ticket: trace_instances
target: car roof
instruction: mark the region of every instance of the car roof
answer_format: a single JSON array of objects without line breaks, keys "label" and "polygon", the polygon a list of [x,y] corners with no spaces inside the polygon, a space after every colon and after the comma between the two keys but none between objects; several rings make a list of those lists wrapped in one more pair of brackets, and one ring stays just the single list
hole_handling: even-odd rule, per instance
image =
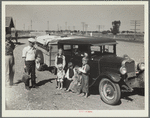
[{"label": "car roof", "polygon": [[63,38],[65,39],[62,40],[57,41],[61,44],[87,44],[100,46],[103,45],[112,45],[117,44],[116,40],[111,38],[101,37],[91,37],[77,36],[72,36],[72,38],[71,36],[69,40],[69,37],[65,37],[68,39]]}]

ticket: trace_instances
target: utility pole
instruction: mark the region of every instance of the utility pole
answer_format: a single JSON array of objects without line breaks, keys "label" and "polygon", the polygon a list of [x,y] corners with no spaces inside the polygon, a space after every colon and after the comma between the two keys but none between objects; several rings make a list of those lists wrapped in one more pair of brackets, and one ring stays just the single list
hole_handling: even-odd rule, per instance
[{"label": "utility pole", "polygon": [[87,32],[88,24],[85,24],[85,29],[87,35]]},{"label": "utility pole", "polygon": [[24,25],[24,31],[25,29],[25,23]]},{"label": "utility pole", "polygon": [[73,32],[75,30],[75,26],[73,26]]},{"label": "utility pole", "polygon": [[100,31],[101,25],[97,25],[99,33],[100,33]]},{"label": "utility pole", "polygon": [[83,31],[84,33],[85,22],[81,22],[83,27]]},{"label": "utility pole", "polygon": [[70,26],[68,26],[68,30],[70,30]]},{"label": "utility pole", "polygon": [[49,32],[49,21],[47,21],[48,29]]},{"label": "utility pole", "polygon": [[59,24],[57,24],[58,32],[59,30]]},{"label": "utility pole", "polygon": [[136,40],[136,31],[141,29],[137,29],[137,26],[140,26],[140,20],[131,20],[130,23],[131,26],[134,26],[134,29],[130,29],[130,30],[134,30],[134,40]]},{"label": "utility pole", "polygon": [[65,22],[65,25],[67,31],[67,22]]},{"label": "utility pole", "polygon": [[31,31],[32,29],[32,19],[31,21]]}]

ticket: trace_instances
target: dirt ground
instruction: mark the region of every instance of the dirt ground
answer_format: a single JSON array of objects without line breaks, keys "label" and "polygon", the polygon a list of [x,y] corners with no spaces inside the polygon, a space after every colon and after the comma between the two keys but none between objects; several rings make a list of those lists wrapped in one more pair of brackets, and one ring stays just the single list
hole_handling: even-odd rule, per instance
[{"label": "dirt ground", "polygon": [[[23,61],[21,57],[23,48],[28,45],[27,39],[19,39],[19,42],[21,42],[21,44],[17,46],[14,52],[15,58],[15,72],[14,83],[18,83],[16,85],[11,88],[7,87],[5,88],[6,110],[143,110],[145,106],[144,101],[145,98],[143,94],[139,91],[135,91],[131,93],[123,93],[121,98],[121,102],[117,105],[113,106],[105,104],[100,98],[99,94],[97,93],[91,93],[89,97],[85,98],[74,93],[68,92],[70,93],[68,93],[63,90],[58,90],[55,88],[56,84],[54,80],[56,76],[52,75],[50,72],[46,71],[42,72],[36,71],[37,81],[38,86],[39,84],[39,88],[37,89],[26,90],[24,85],[21,81],[21,79],[23,71]],[[117,55],[119,56],[123,56],[123,54],[127,54],[136,61],[139,62],[144,61],[144,44],[142,43],[133,43],[118,41],[117,50]]]}]

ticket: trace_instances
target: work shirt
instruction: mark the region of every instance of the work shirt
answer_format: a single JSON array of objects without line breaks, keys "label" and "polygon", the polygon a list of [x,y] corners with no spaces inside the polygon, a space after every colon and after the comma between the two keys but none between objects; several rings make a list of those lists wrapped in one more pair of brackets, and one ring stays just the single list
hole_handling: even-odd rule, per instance
[{"label": "work shirt", "polygon": [[10,41],[11,42],[6,42],[5,45],[5,55],[13,55],[13,51],[15,47],[14,43]]},{"label": "work shirt", "polygon": [[28,46],[24,48],[23,51],[22,58],[25,58],[25,61],[34,61],[36,57],[36,49],[37,48]]},{"label": "work shirt", "polygon": [[63,69],[64,68],[66,64],[65,57],[64,55],[57,55],[55,58],[55,68],[56,66],[56,69],[58,64],[62,64],[63,65]]}]

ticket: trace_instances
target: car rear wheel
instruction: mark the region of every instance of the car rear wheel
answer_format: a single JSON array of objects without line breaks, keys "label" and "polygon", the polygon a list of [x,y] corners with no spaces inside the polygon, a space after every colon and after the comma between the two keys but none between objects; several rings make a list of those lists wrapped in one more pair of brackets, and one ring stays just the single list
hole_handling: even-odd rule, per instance
[{"label": "car rear wheel", "polygon": [[102,80],[100,82],[99,87],[99,91],[101,99],[106,103],[112,105],[114,105],[118,103],[120,99],[121,95],[121,93],[119,85],[117,83],[113,83],[112,81],[107,78],[102,78]]}]

